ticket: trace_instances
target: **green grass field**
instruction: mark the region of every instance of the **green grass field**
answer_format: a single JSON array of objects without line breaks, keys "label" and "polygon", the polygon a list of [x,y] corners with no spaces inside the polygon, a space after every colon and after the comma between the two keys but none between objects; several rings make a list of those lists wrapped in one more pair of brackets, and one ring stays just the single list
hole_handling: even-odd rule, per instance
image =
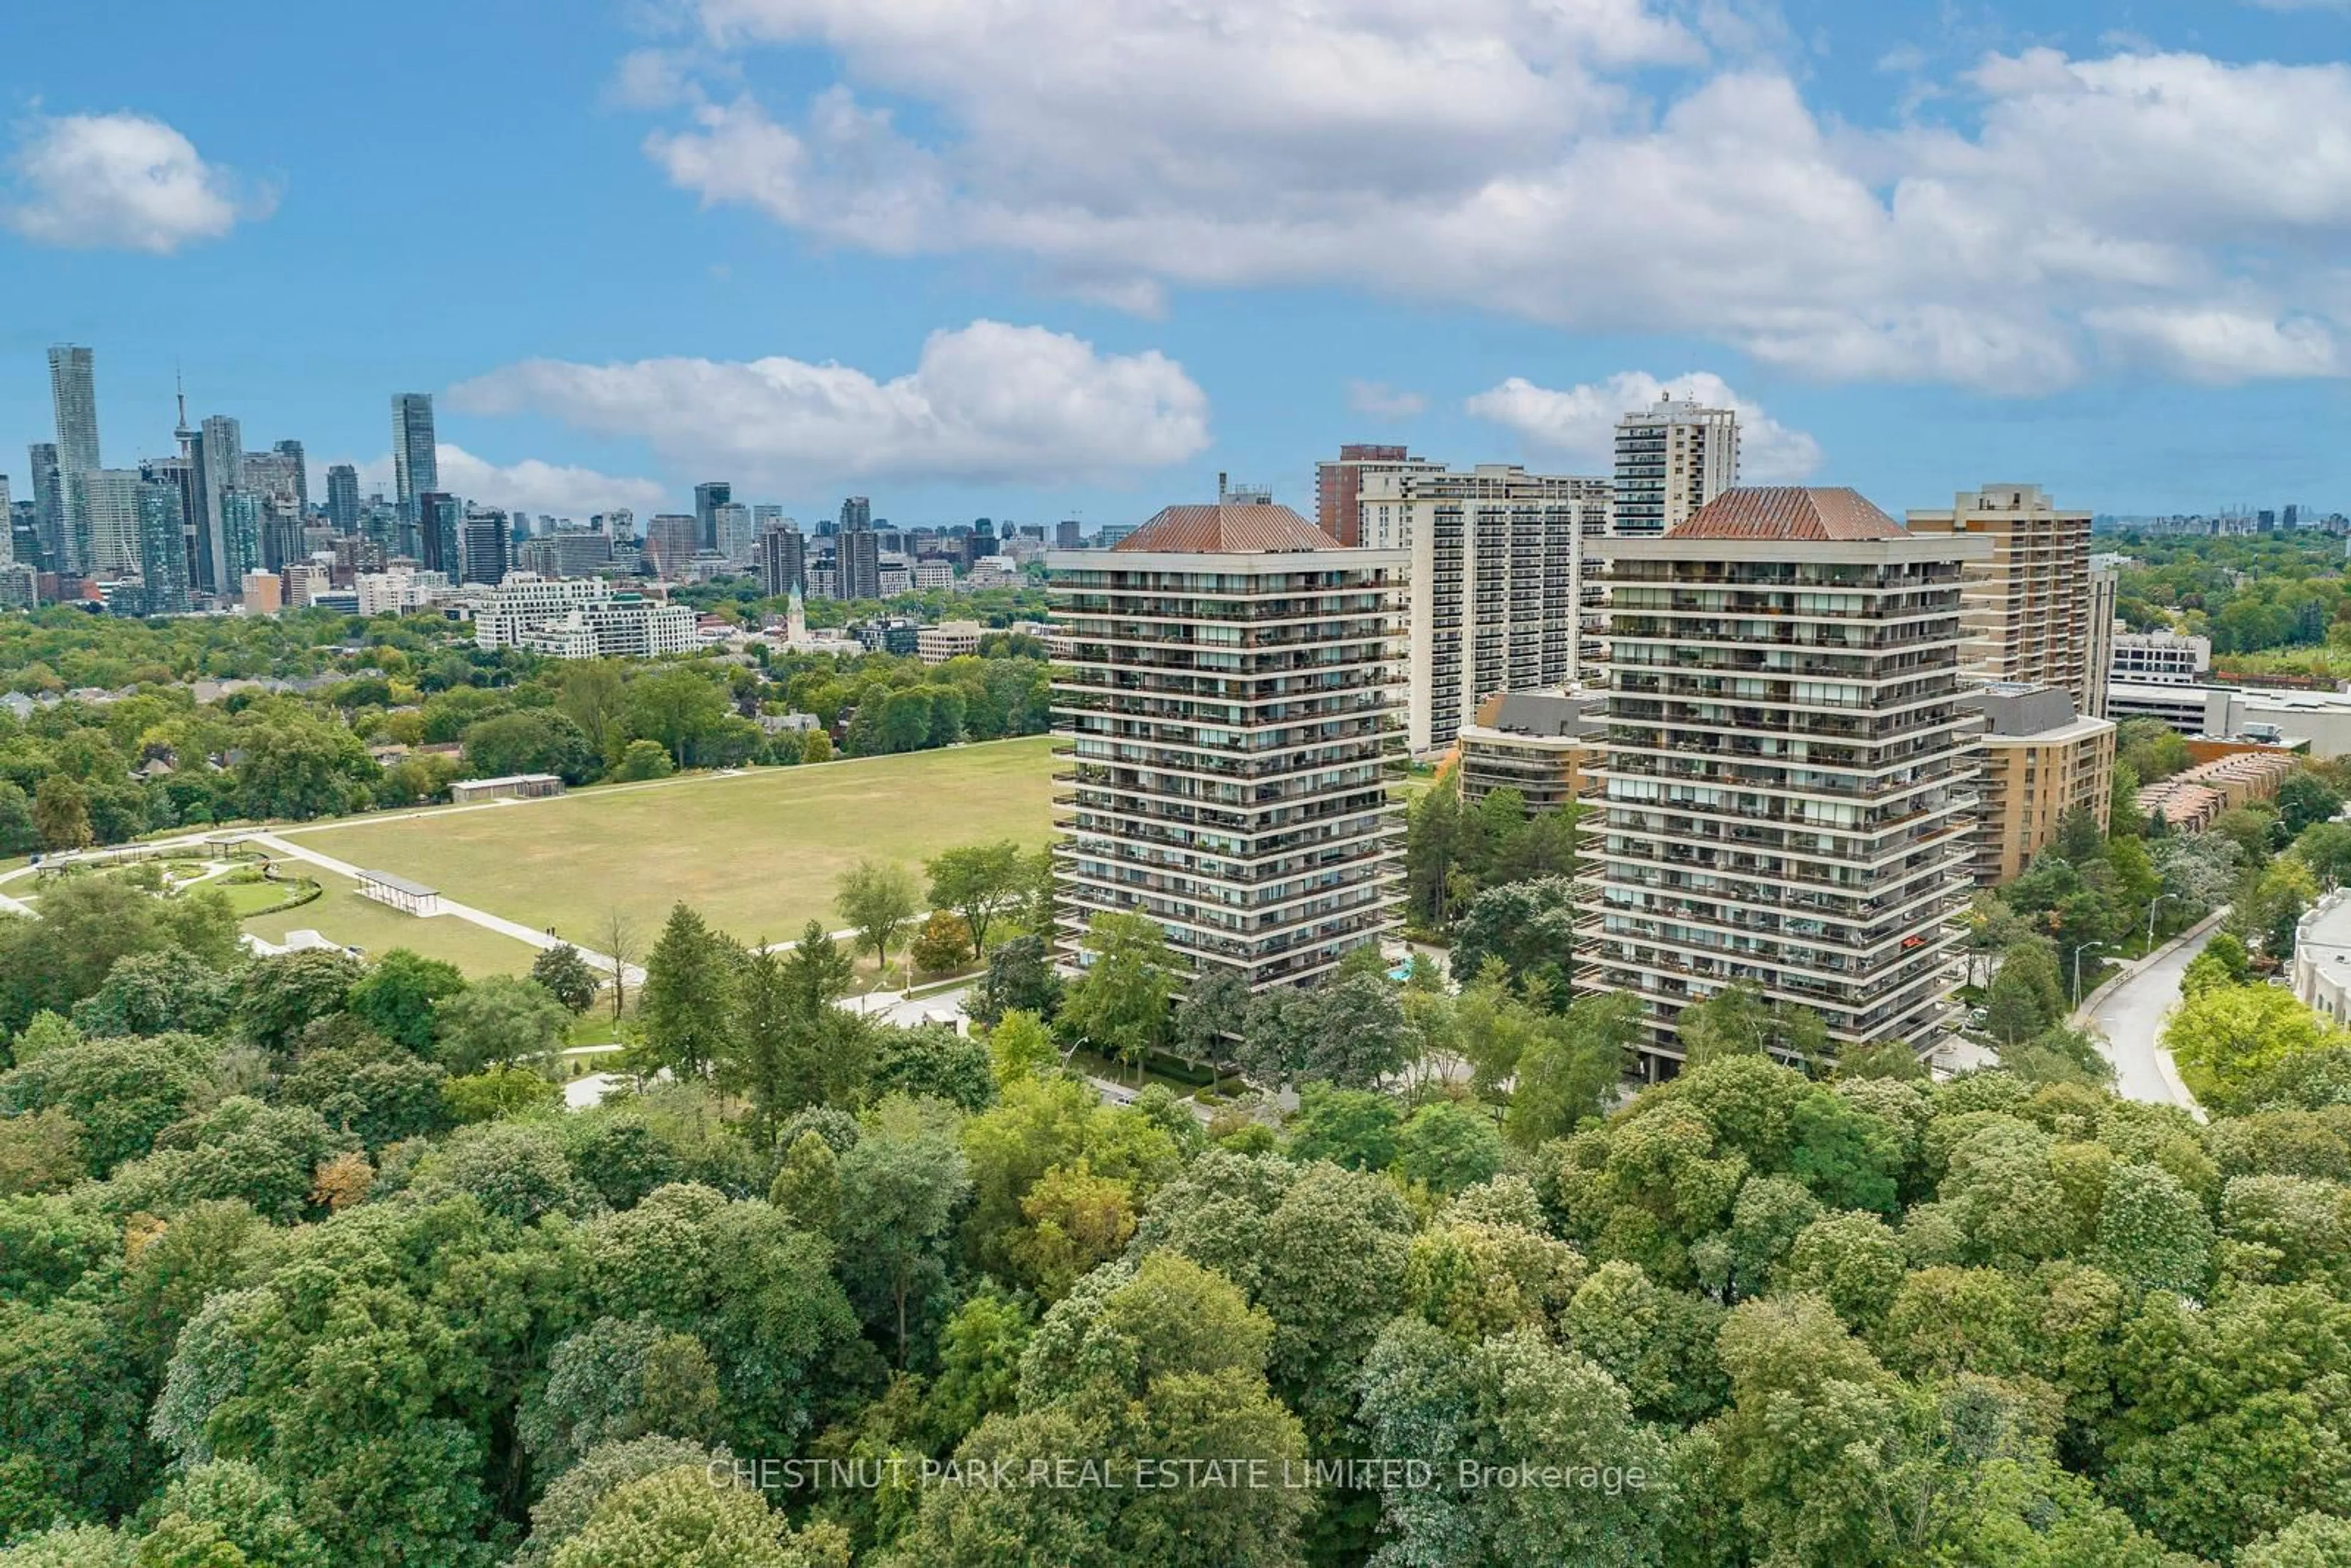
[{"label": "green grass field", "polygon": [[225,895],[241,917],[250,918],[258,912],[268,910],[292,896],[294,889],[283,883],[233,883],[222,882],[209,882],[197,884],[204,888],[214,888]]},{"label": "green grass field", "polygon": [[244,920],[244,930],[281,944],[289,929],[314,928],[334,943],[360,948],[371,958],[397,946],[454,964],[470,977],[525,972],[538,952],[523,942],[447,915],[426,919],[412,916],[359,894],[352,882],[318,868],[305,868],[323,884],[322,896],[295,908]]},{"label": "green grass field", "polygon": [[[956,844],[1009,837],[1033,848],[1050,837],[1050,737],[1036,737],[797,768],[758,768],[731,777],[689,776],[671,782],[582,789],[551,800],[427,812],[399,821],[365,820],[287,831],[299,842],[361,868],[388,871],[435,886],[450,898],[602,950],[599,929],[616,906],[636,925],[642,956],[674,903],[683,900],[738,939],[789,939],[813,916],[839,927],[831,902],[838,875],[862,857],[899,861],[918,872],[921,860]],[[416,928],[458,926],[484,943],[521,946],[445,916],[421,922],[368,904],[376,920]],[[381,943],[340,934],[327,918],[310,918],[335,896],[331,893],[290,921],[375,950]]]}]

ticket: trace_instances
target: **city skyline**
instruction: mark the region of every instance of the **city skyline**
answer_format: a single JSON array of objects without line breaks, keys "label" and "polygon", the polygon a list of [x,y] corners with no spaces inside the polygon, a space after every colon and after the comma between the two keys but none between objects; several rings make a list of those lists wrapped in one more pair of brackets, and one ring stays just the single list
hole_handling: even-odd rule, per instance
[{"label": "city skyline", "polygon": [[[436,393],[408,392],[390,393],[392,452],[366,461],[338,454],[318,465],[327,486],[312,496],[307,444],[300,436],[275,440],[267,452],[234,455],[227,484],[255,457],[284,461],[296,479],[304,504],[335,517],[336,476],[348,474],[353,495],[403,505],[415,494],[434,491],[522,517],[548,516],[583,525],[599,513],[619,510],[643,517],[683,510],[696,518],[698,538],[709,544],[712,505],[737,487],[730,481],[704,479],[672,486],[557,469],[533,460],[505,471],[451,444],[436,441]],[[1715,379],[1701,375],[1670,384],[1635,379],[1617,390],[1638,400],[1606,416],[1605,448],[1577,455],[1589,461],[1549,463],[1548,470],[1625,486],[1625,431],[1674,419],[1681,410],[1735,422],[1734,449],[1750,436],[1750,408]],[[97,388],[106,378],[93,371],[99,352],[90,344],[59,342],[47,350],[49,424],[12,450],[58,452],[60,506],[68,507],[58,410],[68,406],[79,438],[102,451],[110,401]],[[2159,507],[2137,513],[2121,512],[2093,498],[2085,511],[2127,522],[2185,517],[2226,517],[2313,525],[2342,507],[2265,497],[2208,507]],[[1405,452],[1405,445],[1341,444],[1344,451],[1302,454],[1292,484],[1245,486],[1273,497],[1296,496],[1312,512],[1333,471],[1357,463],[1356,453]],[[853,508],[882,523],[870,498],[837,488],[792,502],[761,501],[757,511],[812,531],[835,513],[845,518]],[[1096,528],[1136,527],[1129,511],[1086,517],[1081,507],[1020,517],[1008,511],[993,520],[1053,528],[1074,518],[1090,538]],[[956,507],[949,497],[943,511],[886,518],[892,528],[963,528],[991,516]],[[1414,447],[1405,465],[1435,471],[1512,461],[1480,454],[1431,455]],[[1710,486],[1733,474],[1743,482],[1766,482],[1783,469],[1785,455],[1765,455],[1759,472],[1741,451]],[[242,420],[232,413],[204,414],[203,424],[225,455],[241,441]],[[37,477],[20,458],[0,472],[19,501],[38,496]],[[139,453],[137,466],[169,461],[176,447],[158,439],[114,439]],[[416,465],[421,485],[407,480],[406,442],[434,442],[432,455]],[[188,417],[183,375],[175,366],[172,396],[182,422]],[[1762,434],[1767,444],[1783,441],[1789,433],[1764,416]],[[178,448],[193,434],[183,423],[169,434]],[[208,480],[203,492],[209,507],[218,487]],[[445,464],[455,476],[444,482],[439,474]]]},{"label": "city skyline", "polygon": [[[10,17],[0,80],[28,110],[4,133],[0,240],[22,308],[13,358],[62,340],[97,347],[103,441],[118,459],[166,454],[173,368],[186,368],[193,409],[301,436],[316,464],[390,465],[383,400],[401,389],[434,393],[448,488],[536,511],[671,510],[713,473],[803,517],[862,491],[901,522],[977,515],[1125,523],[1228,471],[1311,512],[1313,464],[1346,444],[1405,444],[1448,463],[1604,474],[1610,421],[1666,386],[1741,409],[1750,479],[1848,481],[1899,511],[1983,474],[2023,476],[2111,514],[2351,503],[2351,455],[2309,433],[2346,413],[2343,308],[2321,263],[2351,228],[2351,208],[2296,193],[2343,188],[2339,150],[2312,131],[2351,111],[2337,19],[2321,7],[2070,5],[1973,16],[1966,27],[1826,1],[1698,18],[1635,3],[1558,13],[1510,4],[1078,15],[1022,0],[984,30],[882,3],[820,28],[793,6],[714,2],[591,13],[553,46],[527,7],[492,16],[425,0],[400,15],[251,6],[281,57],[381,60],[364,81],[301,75],[260,96],[205,90],[249,66],[235,28],[207,29],[165,57],[112,52],[86,11],[39,7]],[[467,238],[460,260],[425,267],[382,239],[382,196],[431,168],[438,228]],[[0,375],[0,453],[50,436],[47,388]],[[1245,84],[1213,102],[1125,75],[1122,35],[1185,75]],[[1378,101],[1308,91],[1318,59],[1423,88]],[[1051,35],[1081,68],[1040,93],[1011,93],[1019,59]],[[399,44],[419,27],[466,41],[429,65]]]}]

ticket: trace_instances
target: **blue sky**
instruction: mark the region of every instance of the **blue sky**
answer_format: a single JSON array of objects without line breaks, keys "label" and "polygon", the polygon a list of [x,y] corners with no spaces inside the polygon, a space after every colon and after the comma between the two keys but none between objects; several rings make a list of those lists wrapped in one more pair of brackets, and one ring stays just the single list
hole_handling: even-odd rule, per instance
[{"label": "blue sky", "polygon": [[2351,10],[2341,3],[1896,5],[1633,0],[639,0],[362,6],[219,0],[202,17],[163,5],[10,5],[0,27],[0,469],[22,479],[24,444],[51,433],[43,348],[63,339],[94,346],[108,461],[168,449],[173,365],[185,371],[193,414],[236,413],[252,445],[297,435],[313,459],[384,463],[391,392],[434,390],[457,482],[483,498],[581,515],[603,504],[680,507],[700,477],[812,518],[858,491],[895,521],[1133,519],[1233,474],[1307,505],[1313,460],[1345,440],[1403,441],[1431,455],[1597,471],[1614,413],[1666,382],[1736,398],[1749,409],[1749,477],[1852,484],[1897,511],[1991,479],[2032,479],[2099,511],[2302,503],[2350,509]]}]

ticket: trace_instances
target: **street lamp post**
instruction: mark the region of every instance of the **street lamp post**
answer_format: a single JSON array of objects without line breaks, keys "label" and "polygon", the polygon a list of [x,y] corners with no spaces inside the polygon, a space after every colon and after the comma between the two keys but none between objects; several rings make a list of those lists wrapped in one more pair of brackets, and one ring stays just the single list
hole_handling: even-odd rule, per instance
[{"label": "street lamp post", "polygon": [[2150,903],[2146,951],[2151,954],[2153,946],[2153,936],[2157,915],[2161,904],[2168,901],[2182,901],[2183,895],[2163,894],[2158,895]]},{"label": "street lamp post", "polygon": [[2078,1009],[2081,999],[2081,959],[2084,952],[2091,948],[2104,948],[2106,945],[2102,942],[2089,942],[2076,947],[2074,956],[2074,1005]]}]

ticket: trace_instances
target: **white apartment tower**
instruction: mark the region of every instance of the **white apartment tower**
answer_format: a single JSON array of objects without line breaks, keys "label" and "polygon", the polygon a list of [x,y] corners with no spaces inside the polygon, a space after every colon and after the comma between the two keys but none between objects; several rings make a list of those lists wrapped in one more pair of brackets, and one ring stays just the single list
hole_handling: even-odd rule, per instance
[{"label": "white apartment tower", "polygon": [[757,538],[754,508],[742,503],[722,502],[712,507],[715,549],[729,566],[747,567],[755,562]]},{"label": "white apartment tower", "polygon": [[1596,906],[1581,912],[1579,982],[1640,996],[1649,1015],[1643,1069],[1655,1077],[1680,1060],[1675,1020],[1683,1008],[1740,982],[1820,1013],[1839,1048],[1896,1040],[1923,1051],[1940,1037],[1953,985],[1954,919],[1969,897],[1980,713],[1960,701],[1961,564],[1989,551],[1980,540],[1907,532],[1851,489],[1733,488],[1658,538],[1608,540],[1612,680],[1597,776],[1605,793]]},{"label": "white apartment tower", "polygon": [[1663,535],[1739,482],[1740,438],[1736,412],[1666,397],[1647,410],[1624,414],[1615,432],[1614,511],[1611,532],[1628,538]]},{"label": "white apartment tower", "polygon": [[1499,692],[1556,688],[1582,678],[1581,615],[1585,541],[1604,534],[1609,512],[1609,482],[1596,477],[1532,475],[1517,465],[1484,465],[1464,473],[1435,468],[1364,472],[1360,494],[1361,538],[1366,547],[1410,552],[1409,657],[1405,728],[1408,746],[1418,756],[1449,747],[1483,698]]},{"label": "white apartment tower", "polygon": [[1097,913],[1138,913],[1160,924],[1174,952],[1193,967],[1219,967],[1238,974],[1253,990],[1313,980],[1395,925],[1401,831],[1387,797],[1403,651],[1398,617],[1404,551],[1345,548],[1284,506],[1229,504],[1169,507],[1109,550],[1052,551],[1046,558],[1058,633],[1055,726],[1065,737],[1056,880],[1064,959],[1080,964],[1086,926]]}]

